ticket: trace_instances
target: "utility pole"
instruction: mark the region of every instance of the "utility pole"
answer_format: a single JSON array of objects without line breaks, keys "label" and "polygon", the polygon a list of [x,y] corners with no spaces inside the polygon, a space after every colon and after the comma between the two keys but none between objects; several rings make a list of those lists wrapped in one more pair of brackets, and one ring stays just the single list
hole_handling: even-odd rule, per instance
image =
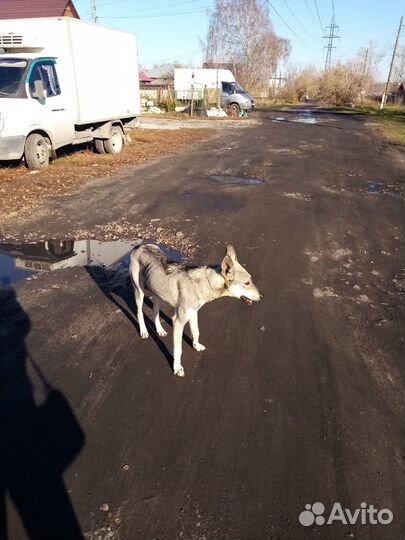
[{"label": "utility pole", "polygon": [[97,23],[98,18],[97,17],[97,11],[96,4],[96,0],[91,0],[91,19],[93,23]]},{"label": "utility pole", "polygon": [[384,92],[383,93],[380,106],[381,111],[384,107],[387,99],[387,95],[391,76],[394,62],[396,54],[397,47],[402,27],[403,17],[401,17],[397,35],[395,43],[392,57],[388,76]]},{"label": "utility pole", "polygon": [[332,49],[337,49],[333,44],[334,40],[341,37],[334,33],[339,30],[339,26],[335,24],[335,16],[332,17],[331,25],[326,28],[328,30],[329,28],[329,35],[322,36],[324,39],[328,39],[328,44],[323,47],[327,49],[324,72],[330,69],[332,56]]}]

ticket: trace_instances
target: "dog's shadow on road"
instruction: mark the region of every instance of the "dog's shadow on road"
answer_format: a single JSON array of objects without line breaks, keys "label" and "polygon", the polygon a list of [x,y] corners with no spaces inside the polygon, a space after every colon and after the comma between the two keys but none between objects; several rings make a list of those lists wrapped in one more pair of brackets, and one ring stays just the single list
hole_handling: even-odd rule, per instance
[{"label": "dog's shadow on road", "polygon": [[[139,325],[136,316],[136,307],[133,287],[127,272],[95,266],[87,266],[86,271],[110,302],[116,305],[136,329],[140,340],[141,339]],[[153,322],[144,310],[144,315],[145,321],[149,334],[165,357],[171,369],[173,370],[173,358],[171,353],[161,338],[157,333]],[[160,310],[160,316],[170,327],[169,335],[172,331],[172,319],[164,312]],[[153,308],[151,300],[145,294],[144,303],[144,307]],[[183,340],[192,348],[192,340],[183,332]]]}]

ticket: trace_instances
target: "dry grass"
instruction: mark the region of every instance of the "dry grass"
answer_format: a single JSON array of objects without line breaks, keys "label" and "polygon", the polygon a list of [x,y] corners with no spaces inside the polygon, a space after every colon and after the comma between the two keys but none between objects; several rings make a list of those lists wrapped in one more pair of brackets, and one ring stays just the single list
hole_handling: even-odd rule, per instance
[{"label": "dry grass", "polygon": [[113,176],[122,173],[126,167],[132,166],[170,154],[180,152],[185,146],[207,139],[212,135],[212,131],[207,129],[181,129],[168,131],[158,130],[133,130],[131,134],[132,142],[118,155],[98,155],[88,148],[81,150],[70,150],[53,162],[46,170],[39,172],[29,172],[24,165],[0,168],[0,224],[4,224],[14,217],[21,217],[40,208],[48,197],[60,196],[78,192],[87,183],[96,178]]},{"label": "dry grass", "polygon": [[382,111],[378,103],[369,104],[371,103],[348,109],[348,113],[368,116],[372,122],[377,124],[375,127],[377,132],[383,137],[394,144],[405,145],[405,106],[401,105],[395,105],[389,104]]}]

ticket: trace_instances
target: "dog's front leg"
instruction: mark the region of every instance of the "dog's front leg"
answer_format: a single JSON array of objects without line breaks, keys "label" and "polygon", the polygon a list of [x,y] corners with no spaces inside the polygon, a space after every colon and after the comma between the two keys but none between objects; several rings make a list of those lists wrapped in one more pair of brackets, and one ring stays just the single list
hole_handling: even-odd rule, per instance
[{"label": "dog's front leg", "polygon": [[182,342],[183,330],[186,323],[187,319],[183,317],[177,312],[176,312],[173,318],[173,357],[174,361],[173,366],[173,370],[175,375],[182,377],[185,375],[184,370],[181,364],[182,346]]},{"label": "dog's front leg", "polygon": [[198,317],[198,313],[196,310],[191,316],[189,322],[191,332],[193,340],[193,348],[199,352],[206,350],[206,347],[200,343],[199,342],[199,334]]}]

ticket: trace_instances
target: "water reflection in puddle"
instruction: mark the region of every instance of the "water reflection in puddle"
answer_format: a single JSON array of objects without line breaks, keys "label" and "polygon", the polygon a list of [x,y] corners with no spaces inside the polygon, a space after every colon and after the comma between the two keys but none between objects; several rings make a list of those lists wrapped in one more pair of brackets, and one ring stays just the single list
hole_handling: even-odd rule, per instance
[{"label": "water reflection in puddle", "polygon": [[[16,244],[17,243],[0,243],[0,287],[14,284],[20,281],[45,271],[51,271],[78,266],[90,266],[107,267],[119,271],[128,269],[130,253],[139,240],[129,241],[110,241],[106,242],[95,240],[75,240],[71,239],[53,240],[55,239],[41,242]],[[183,258],[180,253],[165,246],[159,246],[170,259],[178,262]]]},{"label": "water reflection in puddle", "polygon": [[239,177],[227,175],[211,175],[210,178],[218,182],[227,184],[246,185],[255,185],[262,184],[265,182],[257,178],[251,177]]},{"label": "water reflection in puddle", "polygon": [[273,122],[301,123],[308,124],[315,124],[319,123],[319,119],[309,116],[304,116],[303,114],[303,116],[291,118],[279,117],[272,119]]},{"label": "water reflection in puddle", "polygon": [[397,184],[390,184],[385,182],[379,181],[369,181],[367,182],[353,185],[351,184],[346,185],[345,188],[348,191],[360,193],[375,196],[387,195],[392,197],[399,198],[403,197],[403,191],[401,186]]}]

